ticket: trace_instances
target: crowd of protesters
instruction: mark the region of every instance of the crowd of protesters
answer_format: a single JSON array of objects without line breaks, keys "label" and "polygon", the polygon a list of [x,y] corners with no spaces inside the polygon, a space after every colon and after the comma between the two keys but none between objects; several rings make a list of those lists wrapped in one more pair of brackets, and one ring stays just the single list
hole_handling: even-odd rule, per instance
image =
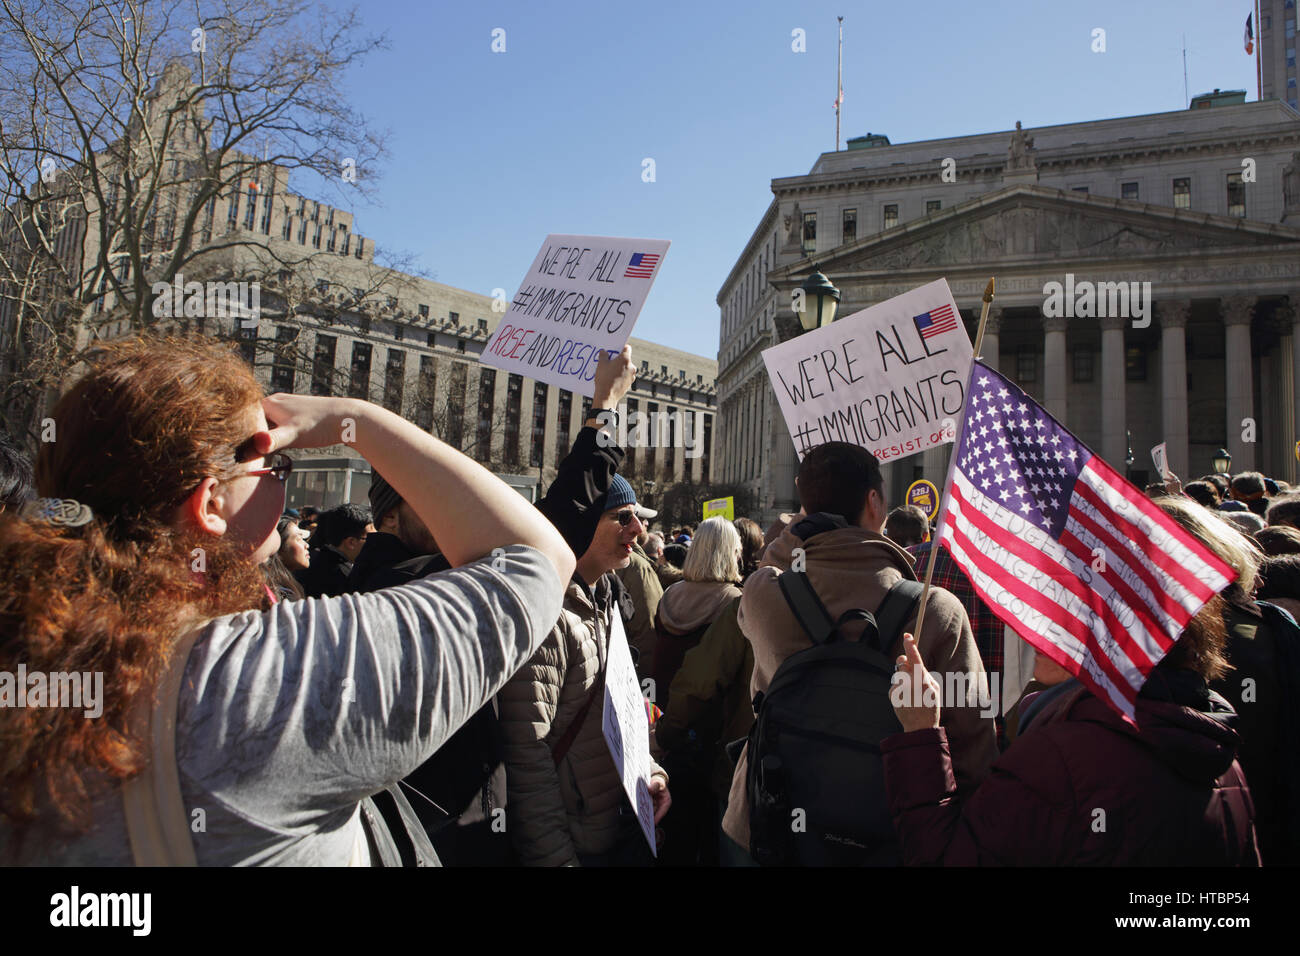
[{"label": "crowd of protesters", "polygon": [[[878,461],[864,448],[832,441],[803,456],[796,483],[801,510],[763,527],[746,516],[656,529],[658,513],[639,503],[600,412],[617,408],[635,378],[629,349],[598,362],[590,415],[536,507],[477,464],[398,416],[362,400],[264,393],[237,355],[205,339],[137,339],[111,346],[54,408],[60,440],[41,446],[34,469],[13,442],[0,439],[0,674],[102,671],[104,715],[37,705],[0,707],[0,863],[13,864],[736,866],[808,864],[1287,865],[1300,850],[1300,492],[1255,472],[1147,487],[1157,505],[1233,570],[1236,580],[1201,609],[1145,681],[1129,722],[1051,659],[1028,646],[988,608],[916,506],[889,508]],[[655,851],[647,844],[603,732],[603,697],[616,615],[647,701]],[[285,510],[291,450],[333,446],[351,418],[357,450],[373,467],[367,503]],[[893,695],[900,676],[933,693]]]}]

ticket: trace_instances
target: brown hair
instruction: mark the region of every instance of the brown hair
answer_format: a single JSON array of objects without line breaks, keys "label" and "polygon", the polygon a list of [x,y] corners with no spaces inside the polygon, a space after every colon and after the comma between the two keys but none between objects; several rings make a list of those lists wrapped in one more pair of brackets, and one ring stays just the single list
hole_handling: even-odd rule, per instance
[{"label": "brown hair", "polygon": [[[148,749],[132,737],[126,722],[138,696],[150,692],[182,627],[193,614],[205,619],[261,606],[263,573],[234,542],[190,528],[173,528],[177,509],[205,477],[229,478],[237,474],[236,451],[248,438],[247,413],[264,396],[249,367],[228,347],[209,339],[140,337],[104,348],[89,371],[60,399],[53,412],[58,440],[41,445],[36,468],[37,485],[42,496],[74,499],[93,508],[94,520],[75,529],[6,514],[0,517],[0,670],[14,672],[21,662],[30,672],[84,671],[103,672],[103,715],[93,720],[71,707],[0,708],[0,811],[18,831],[50,809],[60,829],[83,830],[89,825],[89,774],[123,781],[142,770]],[[203,574],[191,568],[202,557]]]},{"label": "brown hair", "polygon": [[1191,670],[1203,677],[1207,683],[1226,676],[1232,668],[1225,653],[1227,635],[1224,619],[1227,607],[1222,597],[1215,594],[1188,623],[1176,642],[1158,665],[1163,668]]},{"label": "brown hair", "polygon": [[746,516],[734,520],[734,524],[740,536],[742,545],[741,574],[743,579],[758,567],[764,545],[762,530],[756,522]]}]

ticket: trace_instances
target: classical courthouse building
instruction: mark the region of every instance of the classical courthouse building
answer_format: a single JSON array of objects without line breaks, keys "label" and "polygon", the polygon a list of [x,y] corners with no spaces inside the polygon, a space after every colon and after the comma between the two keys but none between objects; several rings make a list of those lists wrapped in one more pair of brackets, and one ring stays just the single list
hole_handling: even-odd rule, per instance
[{"label": "classical courthouse building", "polygon": [[[1151,447],[1167,440],[1170,467],[1184,479],[1212,471],[1212,453],[1222,445],[1233,454],[1233,471],[1254,468],[1294,481],[1300,397],[1300,112],[1279,99],[1245,103],[1243,93],[1198,96],[1188,110],[1088,122],[894,145],[881,135],[850,140],[846,150],[822,154],[807,175],[773,179],[771,202],[720,290],[718,478],[751,485],[768,517],[798,508],[793,481],[798,461],[760,354],[791,333],[791,294],[817,267],[843,292],[837,319],[941,277],[946,278],[973,338],[984,284],[995,275],[997,291],[982,353],[1105,458],[1141,484],[1152,476]],[[1154,306],[1146,318],[1055,315],[1048,298],[1049,283],[1149,283]],[[898,503],[910,481],[923,476],[941,484],[951,445],[885,465],[887,497]]]}]

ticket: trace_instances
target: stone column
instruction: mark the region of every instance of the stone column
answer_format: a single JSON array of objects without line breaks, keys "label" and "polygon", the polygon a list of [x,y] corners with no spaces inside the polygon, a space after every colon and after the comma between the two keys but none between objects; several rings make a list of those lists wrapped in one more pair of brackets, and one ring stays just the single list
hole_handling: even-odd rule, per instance
[{"label": "stone column", "polygon": [[1188,469],[1188,412],[1185,326],[1190,315],[1191,300],[1169,300],[1158,303],[1157,310],[1161,326],[1162,398],[1162,438],[1167,444],[1168,468],[1183,480],[1190,480]]},{"label": "stone column", "polygon": [[1068,383],[1066,353],[1066,337],[1067,319],[1063,317],[1042,317],[1045,331],[1045,353],[1043,385],[1042,393],[1047,411],[1061,423],[1067,425],[1067,387]]},{"label": "stone column", "polygon": [[1300,424],[1300,311],[1294,303],[1300,302],[1300,295],[1291,295],[1287,304],[1279,307],[1276,314],[1286,333],[1282,339],[1282,346],[1284,350],[1289,346],[1289,355],[1285,350],[1281,358],[1284,364],[1289,361],[1291,369],[1292,400],[1289,404],[1290,419],[1289,428],[1284,429],[1285,459],[1284,479],[1293,484],[1297,477],[1297,463],[1295,453],[1295,442],[1300,439],[1297,429]]},{"label": "stone column", "polygon": [[995,370],[999,370],[999,335],[1005,311],[1004,307],[991,306],[981,347],[982,359],[984,364]]},{"label": "stone column", "polygon": [[1101,371],[1101,408],[1102,430],[1101,455],[1112,467],[1122,471],[1127,454],[1126,433],[1126,359],[1124,341],[1124,330],[1130,320],[1121,317],[1109,316],[1098,319],[1102,330],[1100,359]]},{"label": "stone column", "polygon": [[1256,301],[1254,297],[1229,297],[1220,301],[1225,326],[1226,420],[1227,448],[1232,457],[1232,473],[1256,469],[1255,442],[1243,442],[1244,419],[1254,419],[1250,326]]}]

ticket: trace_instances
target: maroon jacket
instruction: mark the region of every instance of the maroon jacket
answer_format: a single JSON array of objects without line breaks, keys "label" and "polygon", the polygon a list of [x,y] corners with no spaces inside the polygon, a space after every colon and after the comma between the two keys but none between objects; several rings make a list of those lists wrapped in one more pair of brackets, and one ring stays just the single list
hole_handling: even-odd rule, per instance
[{"label": "maroon jacket", "polygon": [[1123,721],[1107,704],[1073,681],[1030,718],[1030,724],[993,766],[990,774],[964,804],[958,802],[946,735],[942,728],[894,735],[881,742],[886,788],[906,865],[1260,865],[1254,830],[1254,805],[1234,755],[1238,738],[1232,727],[1236,715],[1222,699],[1183,679],[1179,691],[1145,691],[1136,704],[1137,730]]}]

